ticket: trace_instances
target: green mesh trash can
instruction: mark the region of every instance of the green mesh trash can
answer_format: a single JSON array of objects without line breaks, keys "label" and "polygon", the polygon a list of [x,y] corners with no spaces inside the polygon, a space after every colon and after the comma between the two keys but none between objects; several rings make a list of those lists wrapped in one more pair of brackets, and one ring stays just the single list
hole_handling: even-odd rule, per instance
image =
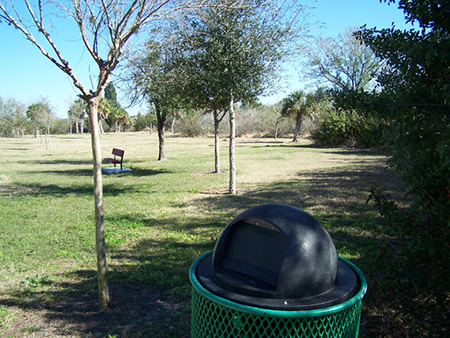
[{"label": "green mesh trash can", "polygon": [[337,256],[336,250],[329,234],[318,221],[305,212],[297,208],[282,204],[270,204],[249,209],[232,220],[223,231],[217,242],[214,250],[199,257],[192,265],[189,273],[193,290],[192,297],[191,338],[274,337],[299,338],[330,337],[358,337],[362,299],[367,289],[367,283],[361,271],[353,264]]}]

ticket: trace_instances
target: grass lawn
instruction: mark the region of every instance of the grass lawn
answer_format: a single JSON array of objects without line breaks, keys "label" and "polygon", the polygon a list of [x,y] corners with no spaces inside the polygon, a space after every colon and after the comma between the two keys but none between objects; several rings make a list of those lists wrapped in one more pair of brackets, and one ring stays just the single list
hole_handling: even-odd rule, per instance
[{"label": "grass lawn", "polygon": [[212,249],[220,233],[231,219],[250,207],[267,203],[286,203],[302,208],[318,219],[329,231],[340,255],[354,263],[362,270],[368,280],[369,290],[364,299],[360,337],[412,337],[415,331],[399,311],[401,305],[397,300],[400,285],[391,283],[398,277],[389,268],[389,259],[385,253],[400,241],[382,222],[367,200],[371,186],[378,185],[395,194],[400,189],[392,171],[386,169],[386,157],[382,154],[370,151],[315,147],[307,139],[295,144],[286,139],[238,138],[236,147],[238,195],[226,194],[228,185],[228,142],[221,141],[223,174],[214,174],[214,151],[212,138],[182,138],[168,134],[166,141],[166,161],[157,162],[157,135],[145,133],[102,134],[102,156],[108,158],[114,146],[125,150],[124,166],[134,170],[128,173],[103,175],[106,234],[110,288],[113,305],[108,311],[98,312],[97,297],[92,159],[90,135],[52,136],[52,155],[47,154],[44,143],[35,138],[13,139],[0,138],[2,161],[0,171],[0,337],[190,337],[190,287],[188,272],[191,263],[202,254]]}]

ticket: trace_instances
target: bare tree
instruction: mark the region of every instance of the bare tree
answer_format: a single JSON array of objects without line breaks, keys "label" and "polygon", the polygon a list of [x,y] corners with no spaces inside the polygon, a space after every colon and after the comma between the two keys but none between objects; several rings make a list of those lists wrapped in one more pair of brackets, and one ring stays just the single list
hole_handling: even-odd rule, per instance
[{"label": "bare tree", "polygon": [[[118,65],[126,48],[129,44],[131,38],[144,28],[157,21],[193,4],[196,0],[181,1],[171,0],[73,0],[69,1],[43,0],[23,0],[19,7],[18,0],[0,0],[0,19],[24,34],[25,38],[31,42],[53,64],[70,77],[74,85],[80,92],[80,97],[88,104],[91,126],[91,139],[94,167],[95,221],[96,225],[96,242],[99,300],[101,309],[107,308],[110,302],[107,278],[107,270],[104,231],[104,215],[100,141],[98,118],[98,106],[103,97],[103,91],[109,81],[112,72]],[[71,65],[50,33],[57,23],[60,17],[73,19],[78,27],[83,46],[98,67],[98,71],[96,84],[90,89],[80,82]]]},{"label": "bare tree", "polygon": [[42,98],[37,102],[30,105],[27,110],[27,115],[37,124],[37,128],[43,129],[45,132],[45,138],[46,148],[51,155],[52,153],[50,135],[50,130],[53,126],[57,120],[57,119],[53,112],[47,99]]},{"label": "bare tree", "polygon": [[382,65],[380,61],[372,50],[359,39],[354,33],[356,29],[351,28],[347,28],[345,33],[341,34],[336,38],[318,38],[315,45],[302,46],[301,50],[306,58],[305,66],[309,69],[306,74],[306,78],[313,79],[320,85],[326,83],[339,90],[349,89],[354,90],[363,90],[370,89],[374,84],[375,77]]}]

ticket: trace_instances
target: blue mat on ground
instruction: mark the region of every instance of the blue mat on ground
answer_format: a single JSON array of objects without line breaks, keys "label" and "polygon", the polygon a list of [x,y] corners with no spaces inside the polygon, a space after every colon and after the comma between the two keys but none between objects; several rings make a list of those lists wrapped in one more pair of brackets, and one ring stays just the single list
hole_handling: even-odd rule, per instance
[{"label": "blue mat on ground", "polygon": [[123,167],[121,170],[120,167],[109,167],[107,168],[102,168],[102,172],[106,174],[117,173],[127,172],[131,172],[132,170],[133,169]]}]

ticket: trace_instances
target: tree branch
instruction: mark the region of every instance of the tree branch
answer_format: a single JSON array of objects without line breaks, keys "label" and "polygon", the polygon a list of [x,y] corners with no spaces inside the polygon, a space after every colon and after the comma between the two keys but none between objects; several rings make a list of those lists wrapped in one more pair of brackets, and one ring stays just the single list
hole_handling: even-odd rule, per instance
[{"label": "tree branch", "polygon": [[[33,19],[39,31],[43,34],[58,57],[59,61],[49,54],[44,47],[40,45],[34,37],[32,33],[28,30],[22,24],[9,14],[1,2],[0,5],[0,9],[3,13],[2,17],[9,23],[13,25],[16,29],[20,30],[25,36],[27,40],[37,47],[41,53],[60,69],[64,72],[69,75],[73,82],[76,87],[84,94],[88,93],[84,87],[78,79],[74,73],[68,62],[64,59],[48,33],[43,27],[41,23],[37,19],[30,5],[28,0],[25,0],[29,12]],[[14,7],[15,12],[17,12]]]}]

